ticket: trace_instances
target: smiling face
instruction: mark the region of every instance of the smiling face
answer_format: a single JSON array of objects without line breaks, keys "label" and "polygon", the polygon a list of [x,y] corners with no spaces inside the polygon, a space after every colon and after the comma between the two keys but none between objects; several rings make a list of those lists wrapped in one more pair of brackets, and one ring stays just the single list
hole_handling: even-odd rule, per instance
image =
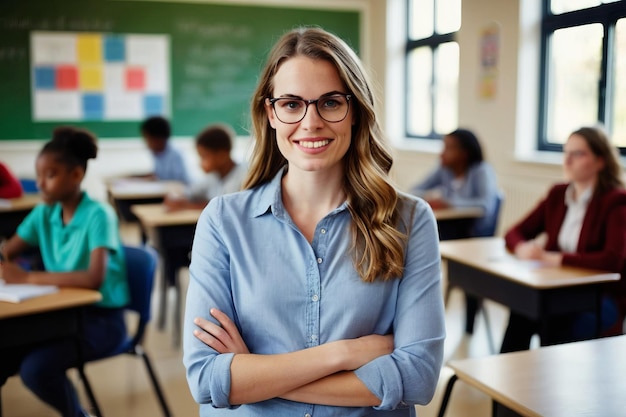
[{"label": "smiling face", "polygon": [[[281,153],[289,163],[289,173],[299,170],[308,172],[334,170],[342,172],[343,166],[342,160],[350,145],[353,120],[352,108],[349,109],[347,117],[340,122],[330,123],[321,118],[314,103],[309,105],[305,116],[299,123],[287,124],[277,119],[271,104],[266,101],[266,112],[270,124],[276,131],[277,144]],[[276,73],[273,82],[273,98],[286,97],[314,100],[324,95],[335,93],[348,93],[333,64],[324,60],[314,60],[308,57],[296,56],[283,62]]]},{"label": "smiling face", "polygon": [[594,154],[588,144],[584,137],[577,134],[572,134],[564,145],[563,150],[564,159],[563,166],[565,175],[568,180],[578,183],[585,184],[595,184],[601,171],[604,167],[604,160],[600,157]]}]

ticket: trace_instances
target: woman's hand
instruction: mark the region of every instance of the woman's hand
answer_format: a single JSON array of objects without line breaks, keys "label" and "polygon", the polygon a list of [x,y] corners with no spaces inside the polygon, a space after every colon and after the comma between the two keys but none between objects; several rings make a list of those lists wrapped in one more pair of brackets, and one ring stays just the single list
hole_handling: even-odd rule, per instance
[{"label": "woman's hand", "polygon": [[229,317],[218,309],[214,308],[210,310],[211,315],[219,322],[219,325],[205,319],[198,317],[194,319],[194,324],[201,328],[194,330],[194,336],[219,353],[234,353],[239,354],[246,353],[250,353],[236,326]]},{"label": "woman's hand", "polygon": [[20,284],[27,283],[28,279],[28,271],[27,271],[20,267],[17,263],[9,261],[0,262],[0,276],[6,283],[15,284]]},{"label": "woman's hand", "polygon": [[545,251],[537,244],[533,241],[520,242],[515,248],[514,252],[517,257],[521,259],[532,260],[541,260]]}]

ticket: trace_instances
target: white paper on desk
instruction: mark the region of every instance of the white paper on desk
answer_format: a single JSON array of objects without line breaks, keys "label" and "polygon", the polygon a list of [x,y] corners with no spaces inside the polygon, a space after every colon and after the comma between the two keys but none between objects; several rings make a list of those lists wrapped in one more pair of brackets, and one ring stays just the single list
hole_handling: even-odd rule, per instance
[{"label": "white paper on desk", "polygon": [[12,205],[12,203],[10,199],[8,199],[0,198],[0,207],[5,208],[10,208]]},{"label": "white paper on desk", "polygon": [[0,301],[5,301],[14,303],[18,303],[24,300],[31,298],[45,295],[55,293],[59,290],[57,286],[49,285],[19,284],[6,284],[2,283],[0,286]]},{"label": "white paper on desk", "polygon": [[114,189],[116,194],[121,195],[127,194],[132,195],[139,194],[137,195],[146,194],[161,193],[165,194],[167,191],[167,186],[161,182],[151,181],[143,181],[130,180],[126,181],[122,181],[114,183]]}]

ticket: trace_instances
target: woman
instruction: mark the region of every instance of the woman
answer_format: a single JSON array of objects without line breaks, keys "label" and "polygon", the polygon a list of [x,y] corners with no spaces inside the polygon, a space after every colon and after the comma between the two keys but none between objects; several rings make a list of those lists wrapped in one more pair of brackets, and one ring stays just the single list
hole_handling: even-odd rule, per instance
[{"label": "woman", "polygon": [[200,416],[314,416],[414,415],[414,404],[428,404],[435,390],[441,365],[445,332],[436,226],[430,208],[421,200],[396,192],[388,176],[392,160],[375,117],[373,92],[358,58],[342,40],[320,29],[308,28],[291,31],[281,38],[271,52],[253,97],[252,110],[255,145],[244,191],[211,199],[199,220],[193,246],[185,320],[184,360],[191,392],[200,405]]},{"label": "woman", "polygon": [[498,188],[495,174],[491,165],[484,161],[482,149],[478,140],[474,133],[466,129],[458,129],[443,137],[443,149],[440,156],[440,165],[434,170],[421,182],[415,185],[411,190],[412,194],[423,196],[433,209],[438,209],[450,207],[481,207],[484,211],[484,215],[473,222],[469,231],[458,231],[458,223],[447,228],[445,223],[440,224],[440,236],[442,240],[468,237],[489,236],[493,235],[495,231],[495,218],[498,214]]},{"label": "woman", "polygon": [[[532,210],[529,215],[507,232],[505,237],[507,248],[521,259],[537,260],[549,266],[563,265],[604,270],[626,274],[626,194],[621,176],[621,170],[616,153],[603,130],[593,127],[582,127],[570,135],[563,148],[564,156],[563,167],[567,183],[553,186],[545,199]],[[558,317],[551,321],[548,340],[541,340],[542,345],[546,345],[590,338],[596,333],[596,314],[588,313]],[[607,285],[602,301],[601,315],[602,331],[605,335],[621,333],[621,323],[624,317],[623,302],[626,292],[623,278],[618,283]],[[512,312],[500,351],[505,352],[528,349],[532,335],[538,330],[537,323]],[[547,236],[545,244],[542,248],[533,239],[544,232]]]},{"label": "woman", "polygon": [[[110,206],[91,199],[80,187],[86,172],[88,160],[96,157],[97,149],[95,137],[89,132],[71,127],[60,127],[54,130],[52,140],[46,143],[36,159],[37,184],[43,203],[35,207],[19,226],[15,235],[8,240],[1,250],[6,261],[0,264],[0,276],[8,283],[47,284],[62,287],[77,287],[98,290],[102,295],[101,302],[82,311],[81,352],[82,358],[87,361],[106,356],[124,342],[126,335],[123,308],[129,300],[125,261],[123,254],[116,215]],[[9,376],[19,372],[23,382],[42,400],[54,408],[64,417],[81,417],[85,415],[72,384],[66,375],[66,370],[78,364],[78,353],[75,338],[67,338],[53,342],[15,350],[4,350],[0,366],[0,387]],[[39,248],[45,271],[29,271],[22,269],[15,259],[30,248]]]}]

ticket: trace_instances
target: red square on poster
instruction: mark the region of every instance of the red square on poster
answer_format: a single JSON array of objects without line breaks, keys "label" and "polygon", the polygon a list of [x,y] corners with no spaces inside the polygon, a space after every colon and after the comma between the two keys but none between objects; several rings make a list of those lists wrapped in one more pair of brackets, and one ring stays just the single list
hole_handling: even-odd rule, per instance
[{"label": "red square on poster", "polygon": [[127,90],[141,91],[145,89],[145,84],[146,78],[144,69],[140,67],[130,67],[126,69],[125,80],[126,78],[126,86]]},{"label": "red square on poster", "polygon": [[55,80],[56,88],[60,90],[76,90],[78,87],[78,71],[77,67],[69,65],[61,65],[56,68]]}]

